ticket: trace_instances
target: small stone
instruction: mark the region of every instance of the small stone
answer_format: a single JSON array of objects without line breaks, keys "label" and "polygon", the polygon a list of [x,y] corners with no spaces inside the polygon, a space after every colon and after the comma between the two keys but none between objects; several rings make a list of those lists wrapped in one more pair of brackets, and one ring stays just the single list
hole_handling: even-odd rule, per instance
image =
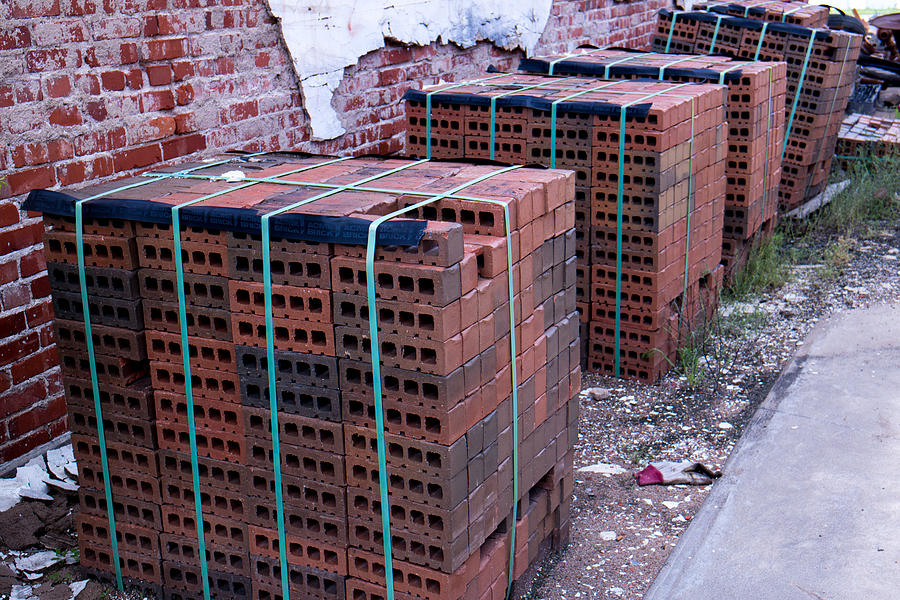
[{"label": "small stone", "polygon": [[666,508],[671,509],[677,508],[679,506],[680,502],[674,501],[662,501],[662,503]]},{"label": "small stone", "polygon": [[610,463],[596,463],[596,464],[583,467],[577,470],[578,472],[593,473],[607,475],[618,475],[626,472],[626,469],[618,465]]},{"label": "small stone", "polygon": [[733,427],[730,423],[726,422],[720,422],[718,425],[719,428],[724,430],[728,430],[733,428]]},{"label": "small stone", "polygon": [[799,294],[791,293],[787,293],[782,296],[784,301],[794,303],[798,303],[807,300],[806,296]]},{"label": "small stone", "polygon": [[599,533],[600,539],[604,541],[615,541],[617,537],[617,533],[614,531],[603,531]]},{"label": "small stone", "polygon": [[609,399],[611,396],[609,389],[599,387],[586,388],[582,393],[593,400],[602,400]]}]

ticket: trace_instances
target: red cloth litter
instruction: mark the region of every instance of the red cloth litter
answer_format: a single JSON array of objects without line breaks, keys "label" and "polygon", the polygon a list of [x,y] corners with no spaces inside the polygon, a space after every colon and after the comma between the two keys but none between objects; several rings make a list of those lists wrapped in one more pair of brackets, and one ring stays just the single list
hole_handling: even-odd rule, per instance
[{"label": "red cloth litter", "polygon": [[656,484],[662,484],[664,480],[663,474],[658,469],[651,465],[649,465],[641,471],[635,474],[635,477],[639,486],[642,486]]}]

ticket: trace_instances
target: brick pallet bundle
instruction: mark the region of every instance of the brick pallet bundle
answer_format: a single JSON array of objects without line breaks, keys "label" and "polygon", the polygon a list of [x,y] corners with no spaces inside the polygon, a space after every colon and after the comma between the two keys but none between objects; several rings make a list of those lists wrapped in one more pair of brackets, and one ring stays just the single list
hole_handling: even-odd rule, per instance
[{"label": "brick pallet bundle", "polygon": [[860,160],[868,160],[886,157],[896,157],[900,152],[900,121],[856,113],[846,116],[842,123],[836,147],[836,155],[842,168],[849,171],[854,163]]},{"label": "brick pallet bundle", "polygon": [[829,14],[829,7],[819,5],[811,5],[803,1],[759,0],[730,0],[722,1],[701,2],[693,5],[693,10],[714,12],[720,14],[755,19],[770,22],[783,23],[816,28],[826,28]]},{"label": "brick pallet bundle", "polygon": [[724,86],[640,81],[599,82],[579,77],[560,78],[518,74],[500,74],[473,81],[407,91],[407,151],[414,156],[482,158],[520,164],[536,163],[575,171],[578,244],[578,296],[586,363],[591,370],[653,382],[662,374],[689,331],[713,307],[722,276],[721,259],[725,174],[726,129],[724,123]]},{"label": "brick pallet bundle", "polygon": [[781,166],[781,143],[784,137],[785,75],[786,71],[784,63],[734,61],[717,56],[665,55],[645,52],[599,49],[581,49],[572,53],[524,59],[519,68],[523,71],[563,76],[572,75],[605,79],[632,79],[645,78],[681,82],[724,83],[728,88],[728,152],[726,166],[726,187],[722,258],[726,277],[732,274],[742,250],[753,243],[759,230],[776,217]]},{"label": "brick pallet bundle", "polygon": [[654,51],[687,54],[717,54],[744,60],[783,61],[787,62],[786,134],[782,152],[782,177],[779,190],[780,210],[787,211],[797,207],[823,190],[829,175],[837,135],[855,80],[856,64],[863,36],[845,32],[824,30],[704,12],[676,12],[664,10],[659,13],[657,29],[652,45]]},{"label": "brick pallet bundle", "polygon": [[[500,598],[539,556],[567,541],[580,377],[572,175],[559,171],[406,160],[346,159],[271,154],[238,156],[66,194],[35,191],[26,206],[44,213],[45,241],[63,372],[82,484],[78,528],[82,565],[173,598],[204,597],[204,561],[212,598],[282,599],[284,581],[292,598],[383,598],[387,582],[382,505],[389,516],[393,583],[398,598]],[[82,229],[84,288],[79,268],[79,239],[73,206],[86,197]],[[379,219],[371,262],[367,264],[366,232]],[[116,534],[112,536],[106,507],[111,501]],[[375,345],[368,315],[378,314]],[[86,297],[91,330],[88,337],[82,302]],[[93,401],[96,380],[101,419]]]}]

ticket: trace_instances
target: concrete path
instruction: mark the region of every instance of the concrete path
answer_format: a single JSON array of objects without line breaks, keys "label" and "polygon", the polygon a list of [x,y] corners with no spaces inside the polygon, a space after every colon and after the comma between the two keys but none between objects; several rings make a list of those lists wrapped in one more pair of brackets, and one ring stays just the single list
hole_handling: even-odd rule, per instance
[{"label": "concrete path", "polygon": [[839,313],[816,328],[762,405],[723,469],[725,474],[715,486],[646,595],[644,600],[900,600],[900,304]]}]

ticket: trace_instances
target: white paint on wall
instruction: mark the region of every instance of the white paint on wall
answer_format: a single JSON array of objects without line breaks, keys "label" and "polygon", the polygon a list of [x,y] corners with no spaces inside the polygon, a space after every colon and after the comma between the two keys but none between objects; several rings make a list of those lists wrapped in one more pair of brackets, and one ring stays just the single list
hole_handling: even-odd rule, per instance
[{"label": "white paint on wall", "polygon": [[427,45],[435,41],[469,47],[481,40],[488,40],[505,49],[521,48],[530,54],[534,49],[549,19],[552,0],[268,0],[272,15],[281,20],[283,35],[302,86],[313,133],[315,139],[334,139],[345,131],[332,104],[332,96],[342,81],[344,68],[355,65],[361,56],[385,46],[385,38],[416,45]]}]

